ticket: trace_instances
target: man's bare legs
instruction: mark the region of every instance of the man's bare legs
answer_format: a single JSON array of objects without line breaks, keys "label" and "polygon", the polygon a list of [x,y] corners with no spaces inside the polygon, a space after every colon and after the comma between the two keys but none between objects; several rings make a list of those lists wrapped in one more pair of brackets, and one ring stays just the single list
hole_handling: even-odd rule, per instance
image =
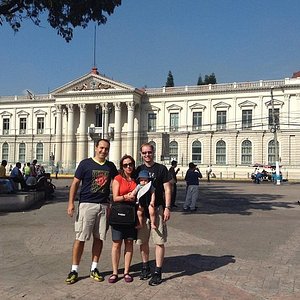
[{"label": "man's bare legs", "polygon": [[85,242],[83,241],[75,240],[73,245],[72,258],[72,264],[75,265],[79,265],[84,248]]},{"label": "man's bare legs", "polygon": [[102,252],[103,245],[103,241],[99,239],[95,238],[94,237],[92,248],[92,262],[98,262],[100,258],[100,256]]}]

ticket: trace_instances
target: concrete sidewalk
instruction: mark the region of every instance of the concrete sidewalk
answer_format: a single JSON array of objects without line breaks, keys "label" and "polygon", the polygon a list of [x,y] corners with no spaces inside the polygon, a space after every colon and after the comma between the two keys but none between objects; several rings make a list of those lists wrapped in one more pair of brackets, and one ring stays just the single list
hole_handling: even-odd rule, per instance
[{"label": "concrete sidewalk", "polygon": [[[149,286],[147,281],[140,281],[138,277],[140,262],[138,247],[136,247],[132,264],[132,273],[135,277],[133,283],[127,284],[121,279],[115,284],[110,284],[106,281],[111,273],[111,235],[109,231],[104,247],[99,269],[106,277],[104,282],[98,283],[89,278],[91,243],[87,243],[79,270],[80,280],[72,286],[65,285],[64,281],[70,269],[72,244],[74,239],[73,220],[66,215],[68,189],[71,179],[52,180],[57,185],[56,198],[28,211],[12,213],[0,213],[0,224],[1,228],[0,239],[0,299],[90,299],[94,298],[105,299],[300,299],[300,238],[299,223],[300,206],[296,203],[300,198],[300,185],[287,183],[277,187],[268,183],[257,185],[251,183],[221,182],[201,183],[201,198],[198,211],[192,214],[182,213],[179,208],[172,212],[172,217],[168,224],[169,236],[163,273],[164,282],[156,287]],[[181,183],[178,189],[177,205],[182,206],[184,199],[184,187]],[[151,249],[151,259],[154,259],[153,247]],[[123,266],[122,259],[119,267]]]}]

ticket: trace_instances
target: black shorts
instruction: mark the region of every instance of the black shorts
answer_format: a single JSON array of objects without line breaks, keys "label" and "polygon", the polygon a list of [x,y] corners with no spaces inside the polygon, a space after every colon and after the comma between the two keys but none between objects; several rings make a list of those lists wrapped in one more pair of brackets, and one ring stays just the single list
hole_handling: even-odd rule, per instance
[{"label": "black shorts", "polygon": [[136,240],[137,238],[137,229],[136,231],[135,227],[129,226],[123,226],[113,225],[112,227],[111,225],[112,239],[113,241],[120,240]]}]

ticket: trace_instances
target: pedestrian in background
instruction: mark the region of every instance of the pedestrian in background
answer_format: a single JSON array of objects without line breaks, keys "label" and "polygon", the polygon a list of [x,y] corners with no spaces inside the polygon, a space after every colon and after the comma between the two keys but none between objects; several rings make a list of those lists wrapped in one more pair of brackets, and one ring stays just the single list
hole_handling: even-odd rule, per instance
[{"label": "pedestrian in background", "polygon": [[169,168],[169,172],[172,178],[171,181],[172,194],[171,195],[171,207],[177,207],[177,205],[175,204],[177,192],[177,174],[180,170],[180,168],[177,168],[176,170],[177,165],[177,161],[173,160],[171,163],[171,167]]},{"label": "pedestrian in background", "polygon": [[208,165],[207,168],[206,172],[207,178],[207,182],[210,182],[210,178],[212,174],[212,170],[211,165]]},{"label": "pedestrian in background", "polygon": [[187,212],[189,211],[192,212],[196,211],[196,203],[199,197],[199,181],[202,177],[202,175],[199,169],[193,162],[189,162],[189,168],[185,176],[185,180],[187,185],[187,188],[185,202],[183,208],[184,211]]}]

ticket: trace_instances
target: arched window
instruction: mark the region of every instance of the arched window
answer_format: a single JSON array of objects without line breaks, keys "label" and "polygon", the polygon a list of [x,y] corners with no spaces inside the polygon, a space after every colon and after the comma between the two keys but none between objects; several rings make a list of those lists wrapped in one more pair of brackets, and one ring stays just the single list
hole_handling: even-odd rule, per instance
[{"label": "arched window", "polygon": [[241,164],[245,165],[249,165],[252,164],[252,142],[248,140],[244,140],[242,143],[241,148]]},{"label": "arched window", "polygon": [[176,141],[172,141],[171,143],[170,141],[169,147],[170,161],[174,160],[177,161],[178,159],[178,143]]},{"label": "arched window", "polygon": [[43,162],[43,143],[39,142],[38,144],[37,142],[36,149],[36,158],[39,162]]},{"label": "arched window", "polygon": [[149,144],[151,144],[154,148],[154,153],[153,158],[155,162],[156,160],[156,143],[154,141],[150,141]]},{"label": "arched window", "polygon": [[19,162],[25,162],[26,156],[26,147],[25,143],[20,143],[19,146]]},{"label": "arched window", "polygon": [[201,163],[202,153],[202,146],[200,141],[194,141],[192,145],[192,161],[195,163]]},{"label": "arched window", "polygon": [[[276,162],[275,148],[275,144],[274,140],[271,140],[268,144],[268,164],[270,165],[274,165]],[[279,152],[279,144],[277,140],[277,148]]]},{"label": "arched window", "polygon": [[9,147],[8,143],[6,141],[4,144],[3,142],[2,149],[2,160],[4,160],[8,161]]},{"label": "arched window", "polygon": [[226,163],[226,145],[225,141],[221,140],[217,142],[216,147],[216,164],[221,165],[225,165]]}]

